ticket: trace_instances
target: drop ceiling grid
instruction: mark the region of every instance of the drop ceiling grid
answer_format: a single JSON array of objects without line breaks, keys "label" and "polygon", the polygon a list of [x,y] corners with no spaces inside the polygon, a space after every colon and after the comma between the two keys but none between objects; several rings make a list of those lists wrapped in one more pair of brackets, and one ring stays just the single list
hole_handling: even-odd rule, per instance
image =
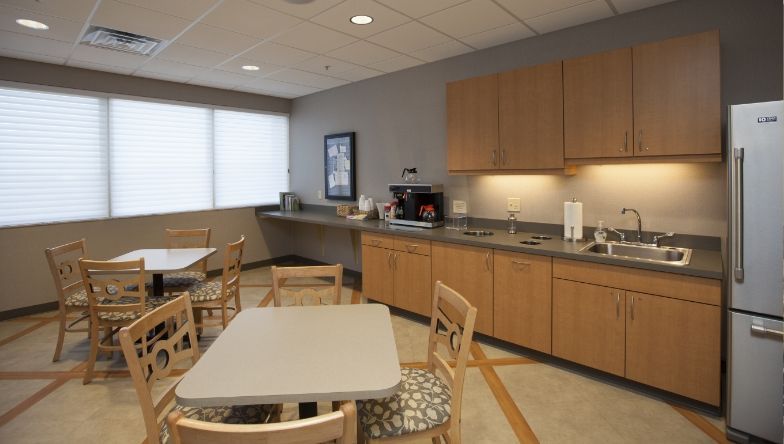
[{"label": "drop ceiling grid", "polygon": [[[68,7],[55,0],[0,0],[0,54],[88,68],[238,90],[294,97],[457,55],[663,3],[671,0],[322,0],[302,5],[296,5],[279,0],[69,0]],[[91,23],[167,40],[169,45],[150,58],[86,47],[79,44],[80,37]],[[28,30],[15,24],[15,18],[37,19],[53,26],[50,32]],[[375,25],[366,27],[349,24],[349,15],[366,14],[376,17]],[[259,65],[259,71],[242,71],[241,65]]]}]

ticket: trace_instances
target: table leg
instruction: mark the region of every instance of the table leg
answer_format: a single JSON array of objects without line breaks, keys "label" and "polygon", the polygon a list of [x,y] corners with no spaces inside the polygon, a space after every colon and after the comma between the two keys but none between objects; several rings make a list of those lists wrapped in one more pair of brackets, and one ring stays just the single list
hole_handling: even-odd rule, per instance
[{"label": "table leg", "polygon": [[163,273],[154,273],[153,276],[153,296],[164,296],[163,281]]},{"label": "table leg", "polygon": [[311,418],[317,416],[318,412],[318,406],[316,402],[303,402],[299,404],[299,419]]}]

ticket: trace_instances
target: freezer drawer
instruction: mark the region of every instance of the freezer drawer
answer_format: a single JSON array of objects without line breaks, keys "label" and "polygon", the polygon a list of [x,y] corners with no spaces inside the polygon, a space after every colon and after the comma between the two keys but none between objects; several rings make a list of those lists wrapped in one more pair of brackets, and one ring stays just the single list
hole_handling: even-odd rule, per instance
[{"label": "freezer drawer", "polygon": [[[784,435],[782,399],[782,377],[784,370],[784,364],[782,360],[782,335],[770,331],[782,332],[784,325],[781,321],[734,312],[730,312],[730,352],[728,427],[775,442],[781,442]],[[768,328],[768,332],[761,331]]]}]

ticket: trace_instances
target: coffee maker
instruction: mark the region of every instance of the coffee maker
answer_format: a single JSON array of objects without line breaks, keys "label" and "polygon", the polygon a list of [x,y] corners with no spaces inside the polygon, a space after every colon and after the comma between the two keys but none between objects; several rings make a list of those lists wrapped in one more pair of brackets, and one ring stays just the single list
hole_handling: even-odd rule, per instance
[{"label": "coffee maker", "polygon": [[394,213],[390,215],[390,224],[433,228],[444,226],[443,186],[430,184],[389,184],[389,190],[397,202]]}]

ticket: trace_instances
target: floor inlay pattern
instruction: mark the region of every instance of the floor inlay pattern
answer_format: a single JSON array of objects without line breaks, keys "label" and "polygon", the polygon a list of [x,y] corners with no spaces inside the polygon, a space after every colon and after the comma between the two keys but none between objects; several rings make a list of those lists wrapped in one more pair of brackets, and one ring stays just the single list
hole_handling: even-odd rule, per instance
[{"label": "floor inlay pattern", "polygon": [[[573,373],[497,347],[474,341],[465,379],[462,419],[463,442],[468,443],[532,443],[636,443],[726,443],[722,419],[704,416],[691,410]],[[136,444],[144,442],[144,427],[135,393],[124,361],[115,354],[113,360],[98,360],[94,382],[86,386],[81,385],[89,344],[83,332],[66,334],[61,362],[51,363],[57,333],[57,312],[48,312],[0,322],[0,423],[0,442],[17,443],[100,443],[111,442]],[[393,316],[392,322],[401,366],[426,368],[428,325],[401,316]],[[272,306],[270,268],[257,268],[242,273],[241,303],[243,307]],[[341,303],[363,303],[360,280],[345,276]],[[188,369],[181,368],[172,372],[170,385],[156,389],[156,395],[172,398],[175,380]],[[207,350],[221,330],[212,328],[204,331],[199,344],[202,350]],[[296,404],[284,406],[283,420],[296,418]],[[325,403],[318,408],[325,411],[330,407]]]}]

